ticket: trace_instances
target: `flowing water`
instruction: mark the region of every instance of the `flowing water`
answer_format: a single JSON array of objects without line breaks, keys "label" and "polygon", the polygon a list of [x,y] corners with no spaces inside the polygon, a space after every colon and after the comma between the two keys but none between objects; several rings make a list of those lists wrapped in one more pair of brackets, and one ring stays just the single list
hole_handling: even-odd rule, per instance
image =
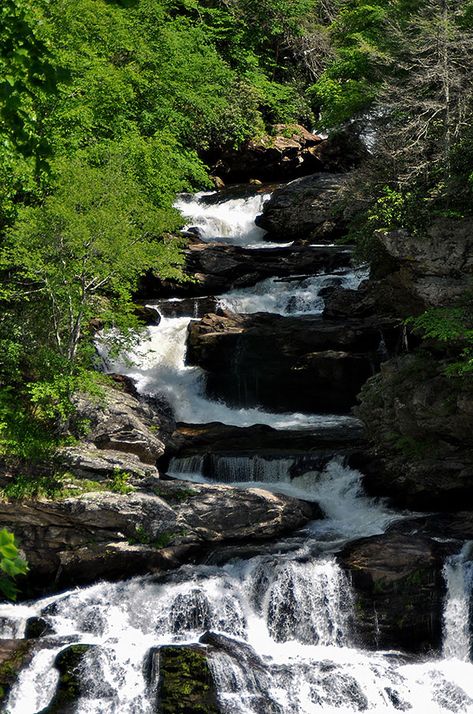
[{"label": "flowing water", "polygon": [[[136,578],[120,583],[100,583],[27,604],[0,606],[0,636],[21,638],[28,617],[42,615],[54,629],[44,640],[49,646],[36,654],[12,689],[6,709],[7,714],[36,714],[53,699],[58,675],[52,665],[57,654],[71,641],[92,645],[80,666],[85,690],[75,714],[153,714],[155,691],[146,666],[151,649],[163,644],[199,642],[204,635],[222,714],[343,714],[354,712],[410,712],[414,714],[473,713],[473,667],[470,663],[470,606],[473,577],[470,544],[445,564],[444,655],[416,660],[397,652],[367,651],[358,646],[354,600],[350,581],[337,562],[336,551],[350,539],[382,533],[391,522],[404,516],[363,492],[362,475],[336,456],[321,466],[312,454],[285,454],[275,457],[262,455],[196,455],[173,459],[168,469],[175,477],[189,480],[231,483],[240,488],[259,486],[319,503],[325,515],[289,538],[276,543],[256,557],[234,560],[224,565],[189,565],[160,578]],[[165,393],[181,420],[203,422],[215,420],[233,424],[268,423],[280,429],[306,426],[315,423],[343,423],[343,417],[266,413],[259,410],[237,410],[206,399],[201,370],[184,364],[187,318],[163,318],[138,349],[134,365],[109,365],[135,377],[141,392]],[[320,289],[336,281],[355,289],[364,275],[361,271],[332,275],[322,275],[287,283],[269,280],[251,289],[232,292],[220,299],[226,307],[247,312],[261,310],[290,314],[322,311]],[[253,231],[252,220],[264,197],[259,196],[226,204],[204,204],[200,198],[184,201],[186,216],[208,236],[221,235],[241,244],[249,244],[260,235]]]}]

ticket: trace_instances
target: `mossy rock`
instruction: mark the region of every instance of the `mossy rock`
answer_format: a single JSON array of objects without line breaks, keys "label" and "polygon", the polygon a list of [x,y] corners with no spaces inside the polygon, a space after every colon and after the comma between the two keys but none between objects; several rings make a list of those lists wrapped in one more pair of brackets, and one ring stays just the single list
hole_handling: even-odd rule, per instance
[{"label": "mossy rock", "polygon": [[207,655],[204,648],[193,646],[166,646],[159,649],[155,655],[159,658],[159,676],[157,690],[157,711],[161,714],[220,714],[215,687],[207,660]]},{"label": "mossy rock", "polygon": [[90,650],[96,647],[93,645],[71,645],[59,653],[56,658],[54,664],[55,668],[60,672],[59,680],[55,694],[52,700],[48,706],[42,710],[37,714],[72,714],[76,709],[77,702],[82,695],[81,666],[84,657]]},{"label": "mossy rock", "polygon": [[2,710],[1,706],[7,699],[11,689],[15,682],[19,673],[30,661],[33,653],[34,642],[27,640],[6,640],[0,640],[0,710]]}]

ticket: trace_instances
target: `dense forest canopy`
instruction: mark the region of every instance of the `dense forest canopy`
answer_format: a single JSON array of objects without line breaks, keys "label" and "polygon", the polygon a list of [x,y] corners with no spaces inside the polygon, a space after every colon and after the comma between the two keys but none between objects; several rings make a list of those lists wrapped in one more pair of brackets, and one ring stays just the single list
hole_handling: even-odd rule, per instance
[{"label": "dense forest canopy", "polygon": [[[301,123],[312,129],[349,132],[369,139],[371,154],[349,198],[360,208],[351,232],[365,251],[371,251],[375,229],[394,226],[416,231],[430,214],[461,216],[471,210],[473,138],[471,116],[473,101],[473,2],[449,0],[159,0],[4,0],[0,9],[0,210],[2,290],[0,382],[3,386],[0,407],[5,449],[24,456],[41,447],[43,430],[61,432],[67,422],[72,391],[90,381],[94,365],[92,317],[125,339],[138,329],[130,301],[137,278],[147,270],[176,279],[182,277],[182,239],[176,237],[183,220],[173,206],[177,193],[210,187],[207,157],[270,132],[276,123]],[[449,322],[435,313],[419,327],[447,339],[462,334],[469,310],[467,303]]]}]

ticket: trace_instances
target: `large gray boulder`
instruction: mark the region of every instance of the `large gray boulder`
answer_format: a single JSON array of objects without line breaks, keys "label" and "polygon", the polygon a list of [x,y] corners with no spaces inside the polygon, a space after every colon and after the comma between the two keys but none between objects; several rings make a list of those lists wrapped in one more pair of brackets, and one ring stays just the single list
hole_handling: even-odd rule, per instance
[{"label": "large gray boulder", "polygon": [[93,581],[101,578],[122,579],[136,574],[169,569],[182,564],[188,555],[211,544],[248,539],[253,540],[273,538],[302,526],[312,517],[313,510],[310,505],[292,498],[273,494],[257,489],[242,490],[220,485],[189,484],[170,481],[156,481],[153,485],[126,495],[102,491],[57,501],[0,502],[0,522],[14,533],[30,566],[28,576],[19,585],[23,595],[33,595]]},{"label": "large gray boulder", "polygon": [[157,401],[138,395],[131,381],[122,378],[113,386],[103,385],[99,395],[95,397],[79,393],[75,398],[76,413],[74,417],[76,431],[83,441],[93,444],[100,449],[123,452],[136,455],[142,463],[153,465],[164,452],[166,434],[172,431],[173,423],[168,414],[163,414],[162,406]]},{"label": "large gray boulder", "polygon": [[263,212],[256,220],[257,225],[268,231],[268,239],[292,240],[300,239],[313,243],[331,243],[346,233],[350,211],[342,206],[342,191],[347,179],[347,174],[338,174],[318,173],[298,179],[276,190],[263,207]]}]

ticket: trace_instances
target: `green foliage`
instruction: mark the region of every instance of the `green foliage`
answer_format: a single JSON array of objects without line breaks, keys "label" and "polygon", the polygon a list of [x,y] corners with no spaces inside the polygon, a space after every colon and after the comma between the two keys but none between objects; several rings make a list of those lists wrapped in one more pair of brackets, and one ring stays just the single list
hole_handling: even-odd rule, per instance
[{"label": "green foliage", "polygon": [[9,599],[15,600],[18,592],[15,582],[15,578],[19,575],[23,575],[27,573],[28,567],[26,561],[20,558],[14,535],[4,528],[0,532],[0,594]]},{"label": "green foliage", "polygon": [[470,301],[464,306],[430,309],[418,317],[409,319],[410,324],[425,338],[434,340],[445,344],[450,348],[453,355],[447,368],[447,373],[453,376],[467,375],[473,371],[473,314]]},{"label": "green foliage", "polygon": [[131,476],[128,472],[117,469],[114,474],[110,487],[110,489],[112,492],[124,495],[128,494],[134,491],[134,487],[129,484],[129,480]]},{"label": "green foliage", "polygon": [[137,526],[133,536],[129,538],[129,543],[132,545],[142,544],[140,545],[148,545],[153,548],[159,549],[167,547],[173,541],[177,534],[170,532],[163,532],[156,536],[151,534],[142,526]]}]

